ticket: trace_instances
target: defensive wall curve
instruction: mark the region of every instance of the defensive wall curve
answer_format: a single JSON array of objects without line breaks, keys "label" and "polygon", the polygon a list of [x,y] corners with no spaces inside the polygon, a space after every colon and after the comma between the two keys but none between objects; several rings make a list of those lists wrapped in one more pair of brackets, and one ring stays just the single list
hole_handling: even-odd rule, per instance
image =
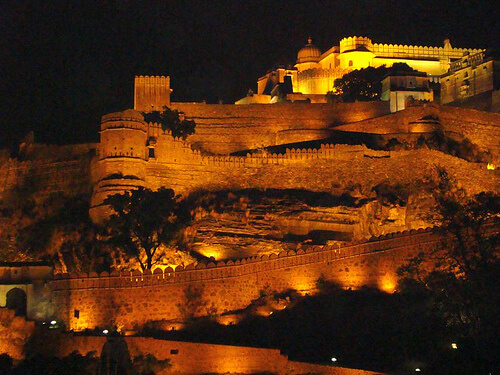
[{"label": "defensive wall curve", "polygon": [[429,130],[429,120],[435,120],[435,130],[441,131],[447,136],[454,140],[461,141],[465,138],[477,145],[484,151],[490,152],[495,160],[500,160],[500,114],[448,106],[439,106],[432,103],[421,106],[416,106],[391,114],[371,119],[364,120],[354,123],[345,124],[335,127],[335,131],[342,131],[398,136],[411,133],[418,134]]},{"label": "defensive wall curve", "polygon": [[[410,184],[434,175],[436,164],[446,169],[452,178],[460,182],[468,192],[475,194],[485,190],[498,191],[498,176],[486,170],[486,164],[470,163],[439,151],[425,149],[393,151],[379,151],[370,149],[363,145],[323,144],[315,148],[287,148],[283,153],[261,152],[248,153],[244,156],[224,155],[208,155],[194,146],[189,140],[174,139],[168,131],[162,131],[160,124],[148,124],[148,137],[155,140],[154,158],[147,158],[146,145],[142,145],[144,159],[138,158],[127,151],[123,152],[104,147],[99,154],[93,172],[94,193],[91,213],[97,222],[106,216],[105,209],[101,204],[107,194],[106,189],[101,189],[101,182],[110,185],[109,178],[114,177],[113,186],[122,189],[129,189],[131,185],[138,184],[154,190],[163,187],[173,188],[176,193],[184,195],[201,189],[210,191],[230,189],[258,188],[301,189],[326,192],[332,192],[335,186],[341,189],[358,184],[369,191],[374,186],[385,181],[397,181],[402,184]],[[123,175],[121,182],[115,178]]]},{"label": "defensive wall curve", "polygon": [[257,298],[262,290],[268,289],[280,292],[293,289],[303,293],[316,291],[316,284],[319,278],[338,283],[345,288],[358,288],[364,285],[375,287],[388,291],[393,291],[397,283],[396,269],[421,251],[434,250],[440,241],[439,235],[430,229],[393,234],[362,243],[358,243],[342,247],[332,246],[317,247],[260,257],[252,257],[235,261],[217,262],[164,269],[156,269],[153,273],[136,271],[125,274],[60,274],[51,282],[52,296],[59,309],[59,319],[63,320],[68,328],[76,330],[114,325],[131,329],[140,327],[148,322],[161,321],[178,321],[183,319],[179,306],[186,304],[186,288],[190,285],[203,294],[203,306],[197,313],[205,316],[208,309],[219,314],[244,308]]},{"label": "defensive wall curve", "polygon": [[241,105],[219,104],[214,105],[199,103],[173,103],[169,108],[183,112],[187,118],[196,121],[196,133],[188,138],[189,142],[203,150],[210,153],[223,155],[238,151],[271,146],[288,142],[294,142],[325,138],[325,132],[333,125],[355,122],[384,115],[389,113],[388,102],[324,103],[320,104],[308,103],[286,103],[274,105],[264,104]]},{"label": "defensive wall curve", "polygon": [[[169,359],[172,367],[156,373],[160,375],[171,374],[206,374],[210,373],[233,374],[274,373],[283,375],[298,374],[351,375],[382,375],[381,373],[363,370],[333,366],[291,361],[277,349],[272,349],[251,347],[162,340],[144,337],[124,337],[123,339],[130,352],[131,358],[148,353],[154,355],[158,360]],[[84,355],[93,352],[100,354],[107,340],[115,340],[101,336],[86,336],[70,334],[64,334],[61,339],[48,346],[41,347],[39,350],[51,356],[62,358],[68,356],[75,350]]]}]

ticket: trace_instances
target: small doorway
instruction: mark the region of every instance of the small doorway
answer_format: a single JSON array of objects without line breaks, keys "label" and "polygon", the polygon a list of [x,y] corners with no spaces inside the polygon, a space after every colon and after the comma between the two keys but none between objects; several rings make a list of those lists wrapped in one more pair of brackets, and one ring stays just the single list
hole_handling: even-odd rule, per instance
[{"label": "small doorway", "polygon": [[27,310],[27,299],[25,291],[19,288],[12,288],[6,295],[6,307],[10,309],[15,310],[15,314],[18,316],[26,316]]}]

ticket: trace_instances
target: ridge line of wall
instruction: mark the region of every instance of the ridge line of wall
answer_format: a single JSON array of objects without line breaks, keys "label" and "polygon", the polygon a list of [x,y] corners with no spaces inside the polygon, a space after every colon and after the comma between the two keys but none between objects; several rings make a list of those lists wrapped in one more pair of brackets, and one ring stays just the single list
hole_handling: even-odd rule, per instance
[{"label": "ridge line of wall", "polygon": [[[425,246],[438,241],[432,228],[428,228],[424,230],[402,232],[396,235],[392,234],[382,236],[370,241],[341,247],[331,246],[326,246],[295,251],[283,252],[277,254],[265,255],[259,258],[255,257],[246,258],[235,262],[231,261],[211,262],[207,264],[189,265],[185,267],[179,267],[175,270],[169,267],[163,271],[158,268],[152,273],[143,273],[137,270],[126,274],[114,274],[108,275],[106,271],[100,275],[96,273],[86,274],[58,274],[52,283],[56,290],[94,289],[99,288],[116,288],[145,287],[164,284],[181,284],[196,281],[202,281],[224,279],[258,273],[265,271],[301,266],[322,262],[328,262],[376,253],[392,251],[409,246]],[[394,246],[379,246],[399,241],[403,238],[410,238],[409,244]],[[347,254],[341,254],[347,250]]]}]

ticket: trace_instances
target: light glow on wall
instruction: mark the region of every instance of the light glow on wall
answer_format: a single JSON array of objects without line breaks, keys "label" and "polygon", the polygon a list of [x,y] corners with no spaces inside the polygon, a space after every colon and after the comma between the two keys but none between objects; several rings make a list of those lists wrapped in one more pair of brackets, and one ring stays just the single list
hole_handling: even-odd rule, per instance
[{"label": "light glow on wall", "polygon": [[394,276],[395,275],[386,275],[380,280],[379,281],[378,285],[381,290],[388,293],[392,293],[396,291],[397,282]]},{"label": "light glow on wall", "polygon": [[210,258],[216,261],[222,259],[224,259],[224,249],[221,247],[216,246],[212,244],[206,244],[202,243],[204,244],[200,244],[197,250],[200,254],[208,258]]}]

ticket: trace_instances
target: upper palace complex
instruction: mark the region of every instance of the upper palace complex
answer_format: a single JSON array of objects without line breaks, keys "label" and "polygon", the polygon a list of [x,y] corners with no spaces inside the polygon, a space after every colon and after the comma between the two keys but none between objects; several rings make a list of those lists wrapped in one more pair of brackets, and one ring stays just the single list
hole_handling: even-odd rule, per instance
[{"label": "upper palace complex", "polygon": [[343,38],[340,43],[323,52],[312,43],[313,39],[309,38],[308,42],[298,53],[295,65],[286,67],[280,66],[269,71],[257,80],[257,93],[250,98],[244,98],[244,103],[267,103],[271,98],[273,89],[280,84],[290,85],[294,94],[303,94],[291,99],[308,99],[313,102],[319,100],[318,96],[322,97],[333,90],[334,81],[353,70],[370,67],[391,66],[395,63],[405,63],[415,70],[426,74],[430,81],[439,82],[441,76],[448,72],[451,63],[461,58],[465,55],[472,55],[485,52],[481,49],[453,48],[448,38],[441,47],[415,46],[373,43],[370,38],[354,36]]}]

